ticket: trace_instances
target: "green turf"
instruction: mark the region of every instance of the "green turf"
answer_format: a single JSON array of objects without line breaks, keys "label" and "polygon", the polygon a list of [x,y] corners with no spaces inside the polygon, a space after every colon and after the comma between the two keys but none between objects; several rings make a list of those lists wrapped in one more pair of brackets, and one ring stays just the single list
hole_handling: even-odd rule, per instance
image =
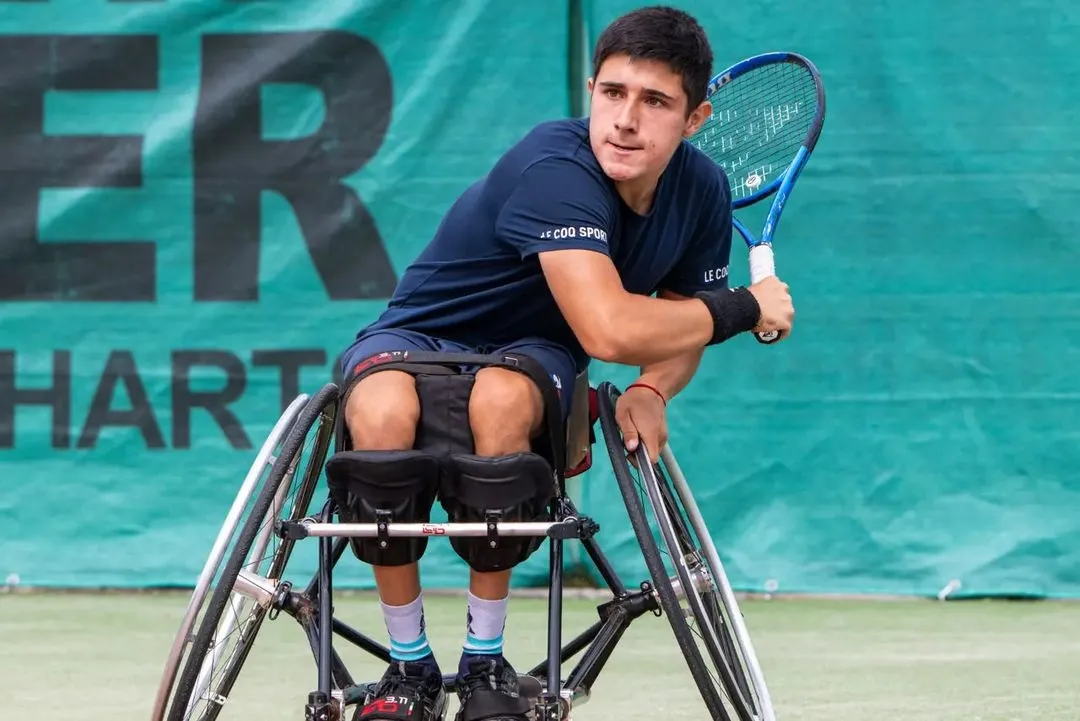
[{"label": "green turf", "polygon": [[[921,721],[1074,720],[1080,717],[1080,604],[1046,602],[899,602],[828,600],[743,601],[743,607],[770,684],[779,718],[794,721],[914,720]],[[186,596],[169,594],[0,594],[0,719],[76,718],[80,721],[145,720]],[[646,615],[631,627],[594,689],[593,698],[574,712],[578,721],[628,719],[705,720],[703,708],[665,620]],[[262,630],[223,721],[300,721],[305,696],[315,682],[314,665],[293,621],[283,617]],[[515,598],[507,631],[509,658],[522,668],[542,658],[545,635],[545,606],[543,600]],[[427,604],[430,638],[448,667],[455,664],[463,630],[463,600],[455,597],[430,597]],[[337,600],[338,617],[382,639],[382,627],[372,595],[343,593]],[[567,600],[567,630],[585,628],[595,617],[595,602]],[[345,657],[357,678],[375,678],[383,668],[364,654],[349,650]]]}]

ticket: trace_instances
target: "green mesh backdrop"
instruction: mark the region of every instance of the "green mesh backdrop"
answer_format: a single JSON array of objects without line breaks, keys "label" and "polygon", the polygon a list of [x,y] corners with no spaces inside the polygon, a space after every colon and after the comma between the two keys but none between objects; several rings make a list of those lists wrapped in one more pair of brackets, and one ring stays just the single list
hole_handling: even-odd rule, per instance
[{"label": "green mesh backdrop", "polygon": [[[316,390],[333,376],[338,354],[383,307],[400,271],[422,249],[455,196],[537,121],[567,115],[567,9],[556,3],[522,4],[509,19],[497,2],[414,1],[342,0],[314,3],[199,1],[148,3],[62,2],[0,4],[0,257],[0,522],[0,578],[16,572],[24,584],[138,586],[193,583],[240,482],[287,398]],[[433,585],[458,585],[467,569],[444,543],[434,543],[427,577]],[[340,582],[367,583],[368,573],[356,563],[341,563]]]},{"label": "green mesh backdrop", "polygon": [[[33,585],[147,586],[192,583],[245,472],[285,401],[332,378],[337,352],[380,310],[399,273],[426,242],[452,200],[534,123],[581,109],[578,35],[591,44],[605,23],[638,3],[590,0],[578,15],[564,2],[503,4],[340,0],[308,6],[219,0],[178,3],[57,0],[0,3],[0,400],[0,571]],[[777,267],[797,298],[797,333],[780,347],[762,348],[747,337],[709,351],[700,374],[670,409],[671,440],[737,588],[819,592],[933,593],[954,578],[970,593],[1080,595],[1080,443],[1080,303],[1075,292],[1080,221],[1069,200],[1080,188],[1080,138],[1065,116],[1080,70],[1074,47],[1080,11],[1048,0],[999,7],[971,2],[910,2],[903,11],[865,4],[738,6],[677,2],[697,14],[711,35],[718,67],[766,49],[796,49],[812,58],[825,76],[829,111],[822,141],[790,200],[777,234]],[[646,573],[605,461],[599,461],[574,492],[602,525],[600,540],[621,574],[634,584]],[[433,542],[423,565],[429,586],[463,586],[466,569],[445,543]],[[335,577],[343,585],[369,586],[368,571],[346,558]],[[541,550],[517,577],[521,585],[543,582],[547,554]],[[633,370],[596,364],[593,379],[631,380]],[[290,566],[299,574],[311,569],[312,540]],[[736,258],[734,282],[745,282],[745,264]]]},{"label": "green mesh backdrop", "polygon": [[[673,446],[703,508],[733,584],[741,588],[817,592],[934,593],[956,578],[963,593],[1078,595],[1080,587],[1080,298],[1075,291],[1080,258],[1080,218],[1069,199],[1080,191],[1080,136],[1065,115],[1080,69],[1074,41],[1080,30],[1080,9],[1059,0],[1029,0],[1012,5],[918,0],[904,5],[782,2],[770,6],[680,2],[699,17],[712,39],[718,69],[763,50],[797,49],[818,64],[826,85],[828,113],[822,138],[787,205],[776,235],[777,273],[793,287],[797,330],[785,344],[764,349],[748,337],[708,352],[700,374],[669,410]],[[592,0],[588,16],[591,35],[637,3]],[[613,509],[600,518],[610,530],[618,522],[613,505],[595,504],[586,496],[588,508]],[[633,558],[632,534],[621,536],[620,558]],[[733,262],[735,283],[746,282],[746,262]],[[596,478],[589,492],[606,495],[606,482]],[[750,212],[751,227],[760,228],[761,213]]]}]

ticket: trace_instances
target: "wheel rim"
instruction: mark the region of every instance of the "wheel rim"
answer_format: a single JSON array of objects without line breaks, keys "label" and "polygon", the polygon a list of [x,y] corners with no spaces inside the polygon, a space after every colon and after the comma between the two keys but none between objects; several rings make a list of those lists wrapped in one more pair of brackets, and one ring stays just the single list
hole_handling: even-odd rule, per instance
[{"label": "wheel rim", "polygon": [[[243,534],[251,541],[243,558],[230,557],[229,566],[215,591],[215,598],[206,614],[217,613],[213,628],[206,627],[209,618],[202,619],[194,643],[203,657],[194,659],[194,648],[187,661],[180,682],[185,698],[177,691],[169,719],[212,721],[217,718],[233,686],[254,639],[280,591],[288,590],[282,584],[283,572],[296,541],[277,537],[274,526],[279,518],[298,520],[305,515],[321,473],[323,460],[333,432],[337,389],[332,384],[308,401],[299,419],[294,423],[284,444],[285,448],[275,462],[275,473],[282,474],[272,498],[265,497],[270,487],[264,487],[259,504],[266,510],[258,524],[249,516]],[[303,468],[302,481],[296,482],[297,470]],[[283,457],[293,448],[291,458]],[[227,589],[220,584],[232,581]]]},{"label": "wheel rim", "polygon": [[[669,448],[660,454],[675,480],[675,494],[659,465],[650,464],[643,447],[636,449],[633,463],[628,462],[623,440],[615,418],[615,408],[620,392],[609,382],[598,387],[601,426],[613,467],[658,598],[712,719],[751,721],[775,721],[756,660],[737,605],[705,526]],[[727,620],[734,608],[734,624]]]},{"label": "wheel rim", "polygon": [[679,465],[669,445],[661,454],[662,464],[674,486],[680,502],[685,511],[698,542],[703,561],[709,569],[718,595],[716,602],[743,663],[743,667],[750,679],[750,693],[754,695],[755,706],[763,721],[776,721],[770,694],[753,644],[718,553]]},{"label": "wheel rim", "polygon": [[288,433],[308,399],[307,394],[301,394],[287,407],[271,430],[255,458],[229,510],[196,583],[168,656],[152,712],[151,721],[160,721],[163,717],[181,665],[191,643],[193,629],[204,608],[212,583],[221,573],[226,551],[232,546],[238,531],[242,528],[245,514],[272,471],[274,462]]},{"label": "wheel rim", "polygon": [[641,451],[638,461],[641,470],[638,475],[639,484],[648,501],[679,585],[675,590],[684,612],[684,618],[699,649],[699,653],[716,688],[728,711],[744,721],[756,721],[761,718],[757,697],[745,680],[746,663],[740,648],[727,637],[724,630],[730,627],[726,610],[721,600],[716,570],[710,568],[689,530],[686,518],[681,515],[678,503]]}]

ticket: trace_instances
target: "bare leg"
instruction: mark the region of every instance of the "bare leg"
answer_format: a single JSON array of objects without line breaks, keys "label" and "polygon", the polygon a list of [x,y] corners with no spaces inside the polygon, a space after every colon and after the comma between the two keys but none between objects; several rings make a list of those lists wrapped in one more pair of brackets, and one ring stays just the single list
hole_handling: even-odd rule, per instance
[{"label": "bare leg", "polygon": [[[413,377],[405,372],[388,370],[374,373],[358,383],[349,397],[345,414],[354,450],[408,450],[413,447],[420,414],[420,406]],[[403,566],[373,566],[374,577],[381,601],[392,606],[402,606],[415,600],[420,594],[419,566],[416,562]]]}]

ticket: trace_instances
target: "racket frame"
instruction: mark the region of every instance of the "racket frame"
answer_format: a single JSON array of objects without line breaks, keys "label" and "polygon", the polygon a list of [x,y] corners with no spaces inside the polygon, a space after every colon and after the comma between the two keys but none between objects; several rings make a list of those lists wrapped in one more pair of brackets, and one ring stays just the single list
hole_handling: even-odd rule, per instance
[{"label": "racket frame", "polygon": [[731,81],[763,66],[787,62],[795,63],[806,69],[814,81],[817,105],[815,116],[808,131],[795,156],[786,169],[754,193],[731,201],[733,211],[756,203],[773,195],[777,195],[762,233],[762,239],[754,239],[741,222],[733,220],[750,245],[771,241],[779,216],[795,182],[805,166],[818,141],[824,122],[826,103],[824,88],[819,71],[809,59],[799,53],[782,51],[764,53],[747,58],[716,74],[707,85],[706,100],[710,101]]},{"label": "racket frame", "polygon": [[[732,214],[732,226],[741,234],[750,252],[751,284],[775,273],[772,243],[776,228],[789,195],[815,147],[823,126],[826,105],[824,88],[819,71],[809,59],[799,53],[784,51],[764,53],[747,58],[716,74],[707,85],[706,100],[710,101],[735,79],[764,66],[780,63],[793,63],[800,66],[809,73],[814,83],[817,105],[814,119],[796,154],[786,169],[754,193],[731,201],[732,211],[743,208],[775,195],[759,237],[755,237],[743,223]],[[754,334],[760,342],[769,343],[779,340],[779,333]],[[733,180],[728,176],[729,184]]]}]

